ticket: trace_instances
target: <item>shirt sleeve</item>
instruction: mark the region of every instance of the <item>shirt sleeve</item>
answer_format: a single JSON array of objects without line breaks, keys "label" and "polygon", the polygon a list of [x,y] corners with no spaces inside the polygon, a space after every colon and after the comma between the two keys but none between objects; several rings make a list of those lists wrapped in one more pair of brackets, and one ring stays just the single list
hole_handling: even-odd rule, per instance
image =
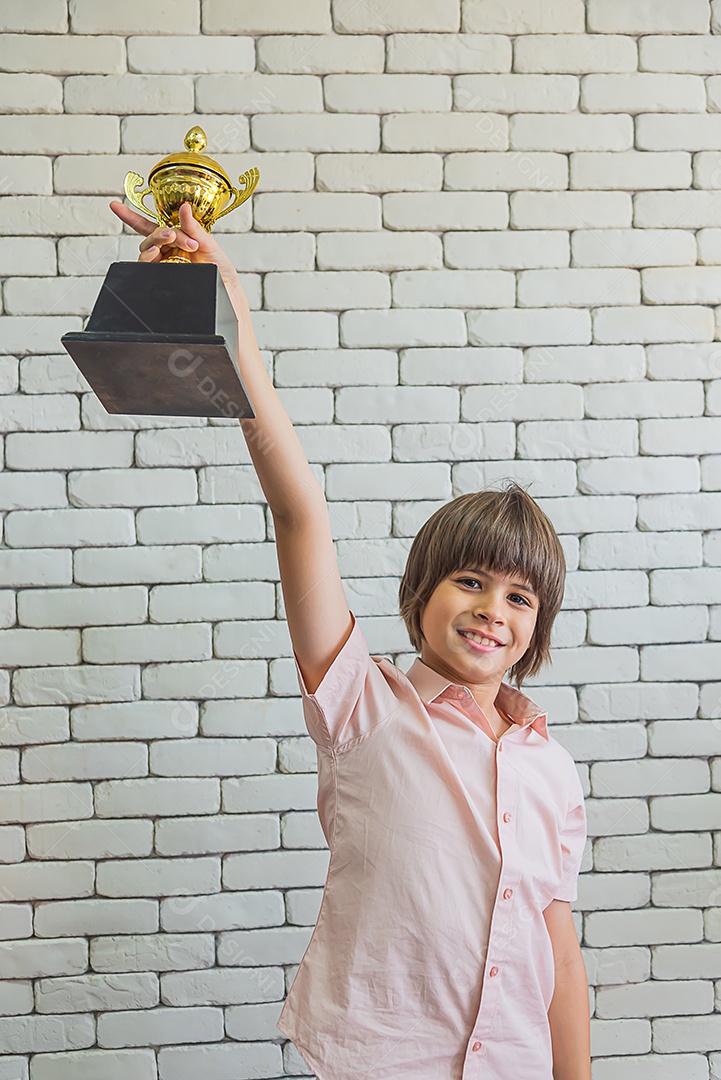
[{"label": "shirt sleeve", "polygon": [[562,851],[562,874],[560,883],[554,895],[557,899],[574,902],[577,898],[577,880],[584,853],[587,836],[587,824],[582,786],[575,764],[571,758],[571,781],[567,812],[560,836]]},{"label": "shirt sleeve", "polygon": [[333,752],[349,748],[356,741],[368,735],[397,712],[401,704],[381,670],[378,660],[370,655],[367,641],[352,611],[352,628],[349,636],[334,659],[314,693],[308,693],[295,652],[294,657],[304,716],[309,735],[320,749]]}]

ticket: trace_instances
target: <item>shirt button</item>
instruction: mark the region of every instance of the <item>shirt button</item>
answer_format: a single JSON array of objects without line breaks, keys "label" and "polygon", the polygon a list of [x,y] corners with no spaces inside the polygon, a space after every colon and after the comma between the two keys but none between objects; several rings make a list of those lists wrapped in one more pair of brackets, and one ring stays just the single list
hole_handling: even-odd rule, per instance
[{"label": "shirt button", "polygon": [[490,969],[489,973],[490,977],[495,977],[498,973],[499,969],[495,966],[494,966]]},{"label": "shirt button", "polygon": [[472,1048],[472,1052],[476,1052],[480,1050],[483,1044],[479,1041],[477,1041],[473,1043]]},{"label": "shirt button", "polygon": [[508,812],[504,812],[503,817],[503,821],[508,823],[511,819],[511,814]]},{"label": "shirt button", "polygon": [[498,745],[498,750],[499,754],[503,749],[503,746],[501,742],[499,741],[497,745]]},{"label": "shirt button", "polygon": [[465,691],[461,690],[457,690],[455,693],[455,697],[459,700],[463,699],[465,696]]},{"label": "shirt button", "polygon": [[507,900],[508,899],[512,896],[513,892],[514,891],[510,888],[506,888],[503,893],[503,898]]}]

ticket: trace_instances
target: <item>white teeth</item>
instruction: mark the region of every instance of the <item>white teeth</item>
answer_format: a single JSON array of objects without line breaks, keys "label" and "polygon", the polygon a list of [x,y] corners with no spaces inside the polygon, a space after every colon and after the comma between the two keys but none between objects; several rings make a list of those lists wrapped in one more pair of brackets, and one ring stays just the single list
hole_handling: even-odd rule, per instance
[{"label": "white teeth", "polygon": [[480,644],[490,646],[499,646],[498,642],[492,639],[478,635],[472,632],[464,631],[459,632],[464,636]]}]

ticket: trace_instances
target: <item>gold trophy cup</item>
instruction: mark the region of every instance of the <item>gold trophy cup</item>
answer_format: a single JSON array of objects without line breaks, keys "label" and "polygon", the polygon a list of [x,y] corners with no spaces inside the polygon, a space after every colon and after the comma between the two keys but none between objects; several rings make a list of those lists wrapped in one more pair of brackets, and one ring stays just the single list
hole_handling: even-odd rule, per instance
[{"label": "gold trophy cup", "polygon": [[[217,267],[211,263],[192,263],[189,252],[174,246],[156,263],[116,262],[111,265],[84,331],[65,334],[60,340],[109,413],[251,418],[255,415],[238,370],[238,320]],[[125,178],[125,194],[132,204],[161,225],[179,228],[179,206],[189,202],[194,217],[208,233],[216,221],[248,200],[258,185],[259,169],[251,167],[239,177],[239,187],[234,187],[222,166],[202,153],[208,143],[203,129],[196,125],[185,134],[185,152],[167,155],[150,170],[147,188],[140,174],[130,171]],[[144,199],[151,194],[156,208],[146,207]]]}]

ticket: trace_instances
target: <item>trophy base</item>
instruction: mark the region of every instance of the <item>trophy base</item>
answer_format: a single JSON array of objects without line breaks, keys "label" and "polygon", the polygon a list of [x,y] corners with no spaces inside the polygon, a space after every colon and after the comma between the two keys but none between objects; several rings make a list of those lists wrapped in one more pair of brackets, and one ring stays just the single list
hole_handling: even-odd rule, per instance
[{"label": "trophy base", "polygon": [[85,330],[66,334],[60,340],[108,413],[121,414],[222,417],[240,419],[256,417],[235,361],[238,354],[238,324],[233,307],[215,264],[175,264],[113,263],[109,270]]}]

